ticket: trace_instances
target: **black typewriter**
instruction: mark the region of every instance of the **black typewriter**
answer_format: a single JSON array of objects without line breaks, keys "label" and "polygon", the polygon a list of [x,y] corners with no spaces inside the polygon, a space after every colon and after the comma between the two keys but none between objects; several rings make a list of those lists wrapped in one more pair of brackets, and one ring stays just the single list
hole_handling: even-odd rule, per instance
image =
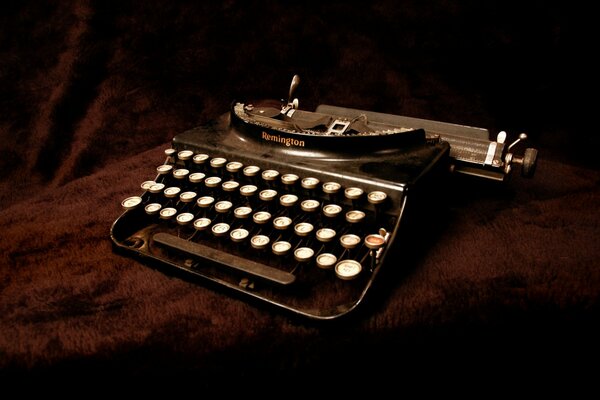
[{"label": "black typewriter", "polygon": [[174,137],[171,148],[165,150],[165,160],[156,167],[152,179],[141,183],[142,193],[122,200],[123,214],[112,224],[111,237],[117,249],[204,282],[211,282],[234,293],[279,307],[310,319],[329,320],[349,314],[363,302],[383,269],[394,267],[392,251],[403,246],[397,240],[413,204],[424,193],[451,172],[502,181],[511,175],[513,166],[520,165],[523,176],[531,176],[535,170],[537,150],[528,147],[521,158],[512,153],[513,146],[527,137],[523,134],[509,146],[504,143],[506,135],[503,131],[492,141],[487,130],[478,128],[361,110],[322,105],[314,111],[301,110],[293,94],[299,83],[298,75],[293,77],[287,102],[233,102],[230,111],[211,124],[184,132]]}]

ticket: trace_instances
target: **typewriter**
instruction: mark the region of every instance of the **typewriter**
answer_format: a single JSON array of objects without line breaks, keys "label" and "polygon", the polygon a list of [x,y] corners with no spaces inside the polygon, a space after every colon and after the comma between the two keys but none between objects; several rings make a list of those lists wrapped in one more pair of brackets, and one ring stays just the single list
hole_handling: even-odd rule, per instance
[{"label": "typewriter", "polygon": [[499,181],[505,181],[519,165],[523,176],[533,176],[538,150],[528,147],[520,157],[512,153],[515,145],[527,137],[522,135],[510,145],[505,144],[506,134],[502,131],[494,141],[485,129],[322,104],[313,111],[302,110],[293,95],[300,81],[295,75],[290,86],[287,101],[233,102],[229,111],[212,123],[177,134],[154,170],[149,168],[149,180],[141,183],[140,193],[122,200],[123,212],[112,225],[111,238],[116,249],[200,282],[214,284],[228,292],[315,320],[331,320],[347,315],[359,307],[374,289],[377,279],[386,268],[395,268],[403,243],[398,239],[412,210],[435,184],[453,172]]}]

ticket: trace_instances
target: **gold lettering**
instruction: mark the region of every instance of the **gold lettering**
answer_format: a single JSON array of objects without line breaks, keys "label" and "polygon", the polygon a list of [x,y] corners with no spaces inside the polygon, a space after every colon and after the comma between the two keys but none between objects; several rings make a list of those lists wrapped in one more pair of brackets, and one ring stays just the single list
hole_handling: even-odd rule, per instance
[{"label": "gold lettering", "polygon": [[268,132],[263,131],[261,137],[263,140],[275,142],[280,143],[288,147],[292,146],[299,147],[305,147],[305,141],[292,138],[281,137],[280,135],[273,135],[266,133]]}]

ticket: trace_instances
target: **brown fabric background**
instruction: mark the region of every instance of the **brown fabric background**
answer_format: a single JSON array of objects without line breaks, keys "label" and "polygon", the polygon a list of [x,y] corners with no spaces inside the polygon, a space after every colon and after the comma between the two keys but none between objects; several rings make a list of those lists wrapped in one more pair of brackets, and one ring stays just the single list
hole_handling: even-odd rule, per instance
[{"label": "brown fabric background", "polygon": [[[456,386],[476,378],[502,387],[515,382],[532,382],[549,388],[572,379],[578,389],[597,373],[598,348],[600,180],[597,131],[583,120],[593,112],[583,98],[591,81],[590,44],[584,10],[558,3],[376,1],[353,6],[342,2],[221,2],[95,1],[26,2],[0,5],[0,378],[7,381],[17,377],[59,379],[146,376],[188,379],[199,388],[222,382],[285,382],[320,382],[351,388],[356,385],[402,387],[411,383],[410,377],[454,376]],[[291,76],[297,72],[303,80],[298,93],[303,109],[326,103],[508,131],[514,137],[524,130],[541,153],[535,179],[516,178],[503,189],[453,182],[433,213],[431,235],[392,267],[400,269],[358,317],[340,324],[315,326],[165,274],[112,252],[109,231],[124,197],[137,193],[140,182],[149,178],[173,135],[220,116],[235,98],[286,98]]]}]

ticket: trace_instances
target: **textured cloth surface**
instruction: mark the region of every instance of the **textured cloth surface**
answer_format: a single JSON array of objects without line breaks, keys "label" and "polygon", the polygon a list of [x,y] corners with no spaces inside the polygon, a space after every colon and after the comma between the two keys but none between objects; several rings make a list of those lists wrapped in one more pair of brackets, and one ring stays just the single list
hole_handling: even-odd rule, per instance
[{"label": "textured cloth surface", "polygon": [[[584,383],[598,357],[600,179],[597,133],[579,117],[589,109],[582,99],[589,66],[570,62],[587,39],[574,9],[551,4],[468,3],[374,2],[359,7],[340,2],[289,4],[285,2],[108,2],[68,1],[3,3],[0,24],[0,378],[57,376],[193,376],[206,387],[224,377],[236,381],[272,375],[294,383],[299,377],[334,383],[353,370],[364,381],[389,373],[397,378],[413,374],[455,375],[458,359],[467,364],[460,371],[511,382],[538,371],[548,378],[571,375]],[[113,252],[108,229],[120,213],[120,200],[138,193],[139,183],[150,178],[174,135],[223,115],[234,98],[286,98],[290,80],[296,72],[303,79],[298,92],[301,108],[312,109],[321,103],[338,105],[508,131],[514,137],[524,130],[541,153],[534,179],[515,177],[505,187],[453,183],[432,214],[440,213],[428,241],[394,262],[398,270],[356,319],[324,326],[306,323],[166,274]]]}]

